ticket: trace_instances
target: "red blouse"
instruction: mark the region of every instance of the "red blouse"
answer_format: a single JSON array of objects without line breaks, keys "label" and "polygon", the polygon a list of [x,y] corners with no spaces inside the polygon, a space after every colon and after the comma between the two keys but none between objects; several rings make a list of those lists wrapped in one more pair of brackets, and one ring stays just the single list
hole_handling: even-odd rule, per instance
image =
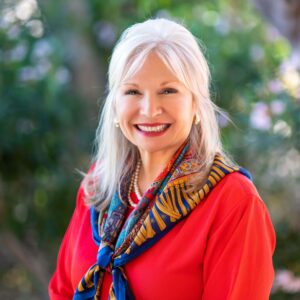
[{"label": "red blouse", "polygon": [[[125,266],[125,271],[136,300],[151,300],[155,299],[174,300],[188,299],[193,300],[268,300],[274,276],[272,257],[275,246],[275,233],[266,207],[251,181],[239,173],[235,172],[226,176],[212,191],[205,200],[196,207],[189,216],[181,221],[159,241]],[[72,299],[75,290],[80,280],[90,266],[96,262],[97,247],[92,238],[89,209],[84,203],[83,190],[80,186],[74,213],[63,240],[59,252],[56,270],[49,284],[49,295],[51,300],[59,300]],[[110,274],[106,272],[103,285],[101,299],[108,299],[108,292],[112,279]]]}]

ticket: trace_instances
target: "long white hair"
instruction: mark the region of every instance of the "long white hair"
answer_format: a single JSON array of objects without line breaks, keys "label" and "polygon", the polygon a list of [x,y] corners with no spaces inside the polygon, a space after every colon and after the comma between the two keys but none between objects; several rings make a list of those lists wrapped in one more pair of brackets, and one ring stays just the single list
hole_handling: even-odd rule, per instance
[{"label": "long white hair", "polygon": [[151,19],[135,24],[124,31],[114,49],[110,61],[108,73],[108,94],[105,100],[96,136],[96,154],[93,160],[94,167],[85,177],[83,184],[87,203],[94,206],[99,210],[105,209],[109,204],[118,184],[124,176],[131,176],[139,158],[139,154],[136,146],[132,144],[125,138],[120,129],[115,126],[114,121],[116,114],[115,104],[116,94],[121,82],[134,75],[139,69],[149,54],[154,52],[186,87],[192,92],[200,120],[199,124],[193,125],[189,136],[191,148],[194,152],[195,157],[200,161],[197,184],[199,185],[206,176],[217,152],[224,154],[222,148],[216,114],[222,111],[210,100],[210,74],[207,62],[196,39],[189,30],[179,23],[166,19],[160,18],[158,19]]}]

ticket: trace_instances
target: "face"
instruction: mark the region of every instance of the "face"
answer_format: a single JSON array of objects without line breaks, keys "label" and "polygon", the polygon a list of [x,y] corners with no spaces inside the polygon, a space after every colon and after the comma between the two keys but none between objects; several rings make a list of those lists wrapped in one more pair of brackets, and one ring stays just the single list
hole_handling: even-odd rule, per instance
[{"label": "face", "polygon": [[116,103],[116,114],[123,134],[130,142],[137,146],[141,154],[145,152],[152,153],[161,153],[173,155],[187,138],[191,130],[195,113],[195,107],[192,94],[176,77],[160,59],[157,55],[152,53],[148,56],[143,65],[131,78],[127,78],[126,81],[122,82],[117,92]]}]

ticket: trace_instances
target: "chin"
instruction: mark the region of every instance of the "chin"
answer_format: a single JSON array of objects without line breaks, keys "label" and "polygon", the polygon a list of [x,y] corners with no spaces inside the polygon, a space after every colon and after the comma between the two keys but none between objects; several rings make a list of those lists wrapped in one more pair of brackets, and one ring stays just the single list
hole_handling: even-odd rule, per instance
[{"label": "chin", "polygon": [[180,146],[182,144],[176,145],[162,145],[157,142],[158,143],[156,143],[152,145],[136,145],[138,148],[140,152],[146,152],[150,154],[152,154],[160,152],[164,153],[169,152],[171,153],[171,155],[176,152],[176,151]]}]

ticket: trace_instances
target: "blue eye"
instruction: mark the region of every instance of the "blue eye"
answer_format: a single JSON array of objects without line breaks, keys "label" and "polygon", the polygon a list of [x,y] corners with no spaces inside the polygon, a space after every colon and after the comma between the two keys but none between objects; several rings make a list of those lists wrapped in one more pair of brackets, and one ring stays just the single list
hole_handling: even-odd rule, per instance
[{"label": "blue eye", "polygon": [[125,95],[136,95],[140,94],[138,90],[132,89],[125,91]]}]

